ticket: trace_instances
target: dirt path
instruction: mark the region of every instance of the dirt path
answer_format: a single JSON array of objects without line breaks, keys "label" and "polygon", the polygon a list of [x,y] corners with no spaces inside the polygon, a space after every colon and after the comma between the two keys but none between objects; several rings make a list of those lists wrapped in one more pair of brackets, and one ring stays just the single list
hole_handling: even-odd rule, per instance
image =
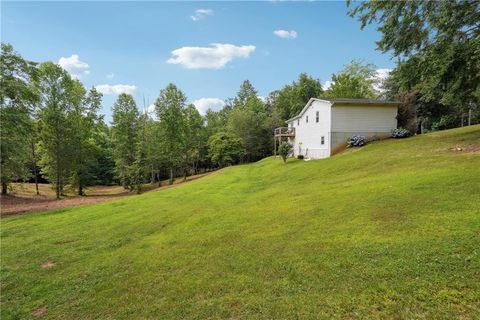
[{"label": "dirt path", "polygon": [[[118,186],[97,186],[91,187],[86,190],[86,196],[82,196],[68,195],[59,200],[55,199],[55,195],[51,189],[50,185],[46,184],[39,185],[40,195],[35,195],[35,188],[34,184],[24,183],[26,184],[17,184],[13,185],[14,191],[12,195],[4,196],[0,196],[0,213],[1,217],[10,215],[23,214],[70,207],[74,206],[98,203],[131,196],[135,195],[135,193],[129,192]],[[168,185],[168,181],[162,181],[162,186],[160,187],[156,184],[148,184],[144,186],[144,192],[167,189],[178,185],[184,183],[182,177],[175,181],[173,185]],[[212,171],[207,173],[201,174],[188,177],[186,183],[213,173]]]}]

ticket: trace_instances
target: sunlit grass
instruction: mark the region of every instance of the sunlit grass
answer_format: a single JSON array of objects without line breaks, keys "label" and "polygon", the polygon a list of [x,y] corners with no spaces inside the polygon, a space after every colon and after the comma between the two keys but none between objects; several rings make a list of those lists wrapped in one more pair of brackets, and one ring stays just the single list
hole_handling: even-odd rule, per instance
[{"label": "sunlit grass", "polygon": [[[206,318],[277,319],[359,318],[475,318],[480,313],[480,125],[400,140],[392,140],[373,143],[356,152],[348,152],[328,159],[308,162],[290,160],[286,166],[280,159],[269,158],[254,164],[229,168],[181,186],[95,205],[37,214],[2,219],[2,309],[2,319],[29,318],[34,310],[46,306],[45,318],[93,319],[146,318],[165,319]],[[41,268],[46,261],[54,262],[54,267]]]}]

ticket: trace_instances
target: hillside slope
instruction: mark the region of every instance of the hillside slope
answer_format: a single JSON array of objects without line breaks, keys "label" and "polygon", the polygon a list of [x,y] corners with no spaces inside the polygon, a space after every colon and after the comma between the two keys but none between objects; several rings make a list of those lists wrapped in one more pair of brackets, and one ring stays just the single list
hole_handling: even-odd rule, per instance
[{"label": "hillside slope", "polygon": [[259,319],[286,318],[316,319],[321,318],[476,318],[480,310],[480,125],[398,140],[390,140],[371,144],[355,152],[350,151],[328,159],[308,162],[292,160],[285,166],[279,159],[269,158],[254,164],[232,167],[182,186],[111,202],[38,214],[2,219],[2,282],[1,311],[2,319],[33,317],[32,311],[45,318],[80,319],[96,318],[109,319],[154,318],[160,319],[213,318]]}]

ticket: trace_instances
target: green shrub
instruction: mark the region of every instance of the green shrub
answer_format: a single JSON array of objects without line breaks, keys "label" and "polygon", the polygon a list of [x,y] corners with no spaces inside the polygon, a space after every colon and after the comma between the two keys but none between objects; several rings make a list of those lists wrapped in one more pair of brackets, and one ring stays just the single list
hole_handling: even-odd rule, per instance
[{"label": "green shrub", "polygon": [[279,148],[279,154],[285,163],[287,158],[291,153],[293,151],[293,147],[290,143],[286,142],[282,142]]},{"label": "green shrub", "polygon": [[459,122],[457,118],[455,116],[451,115],[443,115],[439,120],[439,121],[434,122],[431,127],[432,131],[443,130],[454,128],[459,126]]}]

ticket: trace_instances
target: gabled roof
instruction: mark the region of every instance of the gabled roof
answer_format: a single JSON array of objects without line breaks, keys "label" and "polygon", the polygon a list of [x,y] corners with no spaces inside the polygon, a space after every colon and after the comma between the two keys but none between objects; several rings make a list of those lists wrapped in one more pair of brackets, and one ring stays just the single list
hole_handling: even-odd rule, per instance
[{"label": "gabled roof", "polygon": [[286,122],[290,122],[299,118],[307,111],[311,104],[315,101],[325,102],[330,104],[332,107],[336,104],[346,105],[350,104],[359,105],[385,105],[395,107],[393,106],[397,106],[402,103],[398,101],[390,101],[378,99],[353,98],[311,98],[304,107],[298,115],[287,120]]},{"label": "gabled roof", "polygon": [[354,103],[355,104],[372,104],[393,105],[397,105],[402,103],[398,101],[390,101],[379,99],[356,98],[324,98],[318,99],[314,98],[314,99],[327,101],[335,103],[348,104]]}]

